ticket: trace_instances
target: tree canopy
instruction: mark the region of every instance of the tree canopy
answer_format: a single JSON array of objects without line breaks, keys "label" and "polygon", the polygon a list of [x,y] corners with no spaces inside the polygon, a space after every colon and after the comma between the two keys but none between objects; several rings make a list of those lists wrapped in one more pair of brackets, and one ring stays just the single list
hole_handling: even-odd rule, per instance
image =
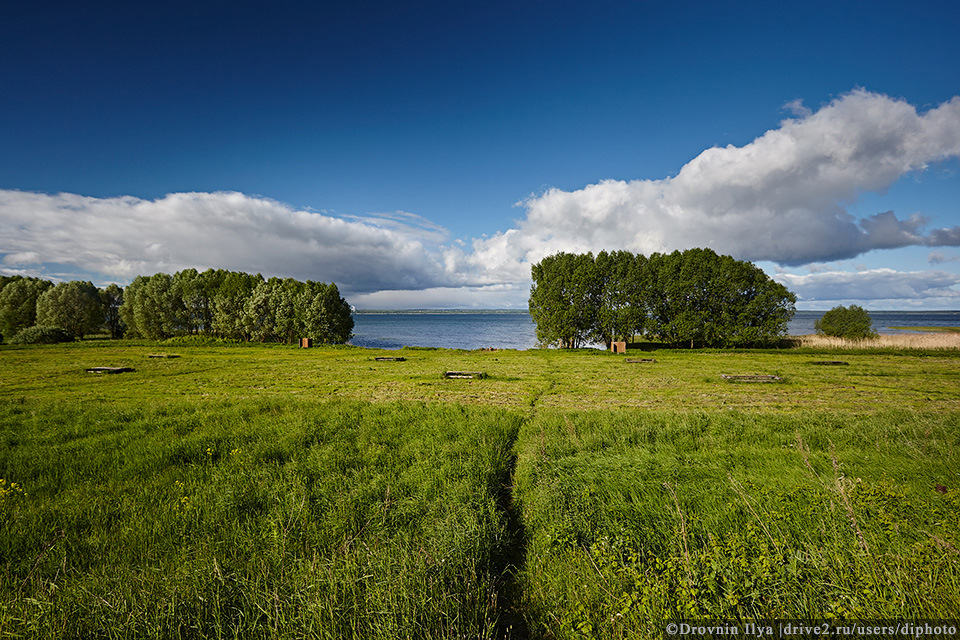
[{"label": "tree canopy", "polygon": [[752,263],[717,254],[709,249],[691,249],[667,254],[654,253],[649,258],[624,251],[577,254],[560,253],[543,259],[532,267],[533,284],[529,301],[530,312],[537,325],[537,336],[541,343],[576,348],[588,342],[601,342],[608,345],[614,340],[629,341],[638,335],[673,344],[710,347],[748,346],[768,342],[784,334],[795,309],[795,296]]},{"label": "tree canopy", "polygon": [[58,284],[47,290],[38,298],[36,308],[38,325],[62,328],[76,338],[81,338],[85,335],[98,332],[103,324],[104,314],[102,303],[98,289],[91,282],[71,281]]},{"label": "tree canopy", "polygon": [[292,279],[272,278],[222,270],[209,270],[199,273],[192,268],[171,275],[162,273],[135,278],[123,293],[123,302],[119,309],[119,315],[131,334],[153,339],[196,334],[248,341],[273,342],[291,342],[303,336],[324,343],[343,343],[350,339],[354,324],[349,305],[341,296],[336,285],[310,281],[303,282]]},{"label": "tree canopy", "polygon": [[19,276],[14,276],[0,281],[3,286],[0,290],[0,334],[9,340],[20,331],[36,324],[36,309],[38,297],[53,286],[52,282],[34,278],[26,278]]},{"label": "tree canopy", "polygon": [[101,290],[89,282],[74,281],[57,284],[33,278],[5,277],[0,281],[0,334],[8,340],[26,329],[39,325],[59,328],[76,338],[96,333],[108,333],[114,338],[124,336],[157,339],[196,334],[246,341],[291,342],[303,336],[322,343],[343,343],[351,338],[354,324],[350,308],[335,284],[265,277],[240,272],[186,269],[172,275],[164,273],[137,277],[125,288],[112,284]]}]

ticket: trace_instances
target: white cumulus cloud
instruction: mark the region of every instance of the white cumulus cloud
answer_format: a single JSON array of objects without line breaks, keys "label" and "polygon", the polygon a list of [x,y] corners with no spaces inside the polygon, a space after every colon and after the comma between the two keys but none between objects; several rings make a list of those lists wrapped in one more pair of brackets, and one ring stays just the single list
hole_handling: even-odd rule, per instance
[{"label": "white cumulus cloud", "polygon": [[932,163],[960,156],[960,96],[922,114],[907,102],[863,90],[854,90],[813,113],[795,102],[788,106],[800,117],[788,119],[747,145],[707,149],[684,166],[677,176],[656,180],[607,180],[571,192],[553,188],[524,202],[527,213],[517,228],[476,243],[474,256],[493,263],[534,262],[558,249],[575,250],[626,249],[646,254],[702,246],[743,259],[793,265],[850,258],[875,249],[889,249],[913,245],[960,246],[960,227],[924,231],[926,220],[920,213],[901,218],[889,211],[857,220],[846,208],[864,192],[882,192],[905,174],[922,171]]},{"label": "white cumulus cloud", "polygon": [[402,214],[382,215],[368,222],[358,219],[346,220],[315,212],[299,211],[272,200],[235,193],[175,193],[154,201],[130,197],[94,198],[71,194],[52,195],[17,191],[0,191],[0,217],[6,229],[0,242],[5,264],[61,263],[118,278],[189,268],[218,268],[336,282],[347,291],[366,292],[382,289],[423,288],[447,283],[437,252],[425,246],[442,235],[440,230],[414,216]]},{"label": "white cumulus cloud", "polygon": [[833,301],[838,302],[850,300],[873,301],[902,300],[934,300],[943,303],[960,301],[960,275],[939,270],[917,271],[899,271],[887,268],[852,271],[826,271],[803,275],[782,273],[773,277],[796,294],[800,303]]}]

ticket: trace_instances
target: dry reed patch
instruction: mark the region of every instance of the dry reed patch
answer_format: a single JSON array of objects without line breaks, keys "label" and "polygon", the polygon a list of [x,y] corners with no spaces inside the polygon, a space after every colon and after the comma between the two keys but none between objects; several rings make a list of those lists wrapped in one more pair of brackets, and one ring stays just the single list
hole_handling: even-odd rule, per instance
[{"label": "dry reed patch", "polygon": [[884,334],[872,339],[854,340],[812,334],[799,337],[801,347],[841,349],[870,349],[885,348],[931,350],[945,350],[960,349],[960,333],[903,333],[901,334]]}]

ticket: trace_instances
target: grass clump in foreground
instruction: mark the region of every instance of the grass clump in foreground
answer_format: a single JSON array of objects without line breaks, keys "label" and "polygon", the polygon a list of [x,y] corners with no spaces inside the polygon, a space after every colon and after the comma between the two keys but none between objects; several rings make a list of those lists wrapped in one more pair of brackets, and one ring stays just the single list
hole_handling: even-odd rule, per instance
[{"label": "grass clump in foreground", "polygon": [[416,638],[490,637],[494,630],[501,557],[510,538],[504,511],[498,507],[520,418],[502,411],[448,406],[346,403],[289,405],[271,401],[201,406],[179,403],[143,408],[57,407],[49,403],[5,403],[0,418],[3,451],[0,476],[14,478],[25,493],[4,493],[0,529],[0,637],[221,637]]}]

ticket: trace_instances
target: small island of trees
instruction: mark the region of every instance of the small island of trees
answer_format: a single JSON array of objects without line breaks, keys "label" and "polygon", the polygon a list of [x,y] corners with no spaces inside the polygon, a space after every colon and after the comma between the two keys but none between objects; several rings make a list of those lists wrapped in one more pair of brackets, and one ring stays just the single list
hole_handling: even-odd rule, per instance
[{"label": "small island of trees", "polygon": [[210,269],[203,272],[188,268],[171,275],[164,273],[137,277],[125,289],[114,284],[100,290],[90,282],[73,281],[56,284],[36,278],[11,277],[0,280],[0,330],[7,341],[39,342],[75,339],[96,334],[109,334],[112,338],[137,337],[159,340],[180,336],[198,335],[229,340],[267,342],[294,342],[300,338],[310,338],[321,343],[343,343],[351,338],[354,324],[349,304],[342,298],[336,284],[265,277],[246,273]]},{"label": "small island of trees", "polygon": [[603,343],[609,347],[612,341],[632,341],[638,336],[678,346],[721,347],[755,346],[773,342],[786,333],[787,324],[795,312],[796,296],[751,263],[720,255],[709,249],[692,249],[668,254],[655,253],[648,257],[623,251],[580,254],[560,253],[545,258],[533,266],[529,309],[535,323],[537,336],[542,344],[574,348],[590,343]]}]

